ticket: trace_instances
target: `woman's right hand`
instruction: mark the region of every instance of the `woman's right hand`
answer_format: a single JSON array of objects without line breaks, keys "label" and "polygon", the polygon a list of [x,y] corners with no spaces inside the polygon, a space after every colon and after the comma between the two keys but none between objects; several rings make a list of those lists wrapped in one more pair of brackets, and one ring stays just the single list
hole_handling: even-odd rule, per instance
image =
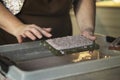
[{"label": "woman's right hand", "polygon": [[20,43],[24,40],[22,39],[27,37],[31,39],[31,40],[35,40],[37,38],[41,39],[43,35],[46,37],[51,37],[52,35],[51,33],[50,35],[51,29],[52,28],[42,28],[34,24],[23,24],[21,21],[8,11],[8,9],[6,9],[4,5],[0,2],[0,28],[1,28],[9,33],[13,35],[17,38],[18,42]]},{"label": "woman's right hand", "polygon": [[43,36],[44,34],[44,36],[49,38],[50,37],[53,35],[49,32],[51,32],[51,28],[42,28],[34,24],[26,25],[28,24],[24,24],[19,26],[18,26],[13,35],[16,36],[17,39],[19,43],[22,43],[23,39],[24,38],[28,37],[29,38],[32,40],[36,40],[37,38],[41,39]]}]

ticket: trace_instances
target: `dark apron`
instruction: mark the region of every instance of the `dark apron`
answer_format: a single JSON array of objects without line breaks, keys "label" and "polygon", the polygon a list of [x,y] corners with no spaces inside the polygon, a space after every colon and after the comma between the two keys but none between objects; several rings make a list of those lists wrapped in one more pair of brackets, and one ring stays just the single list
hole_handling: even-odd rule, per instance
[{"label": "dark apron", "polygon": [[[69,13],[70,7],[71,9],[72,0],[25,0],[23,7],[20,13],[15,16],[18,17],[23,23],[28,24],[35,24],[41,27],[51,27],[52,29],[52,30],[51,34],[53,35],[52,38],[58,37],[69,36],[67,35],[72,35],[72,27]],[[17,42],[16,38],[2,30],[0,32],[0,37],[4,40],[1,40],[0,44],[3,43],[1,44],[17,43]],[[25,39],[25,41],[30,41],[29,39]]]}]

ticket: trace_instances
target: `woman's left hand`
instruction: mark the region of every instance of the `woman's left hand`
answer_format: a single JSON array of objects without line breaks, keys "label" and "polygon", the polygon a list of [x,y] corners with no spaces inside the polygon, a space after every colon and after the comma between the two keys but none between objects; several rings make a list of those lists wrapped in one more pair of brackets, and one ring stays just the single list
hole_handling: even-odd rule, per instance
[{"label": "woman's left hand", "polygon": [[94,35],[92,31],[88,30],[84,30],[83,32],[82,30],[82,35],[89,39],[94,41],[95,39],[96,41],[96,36]]}]

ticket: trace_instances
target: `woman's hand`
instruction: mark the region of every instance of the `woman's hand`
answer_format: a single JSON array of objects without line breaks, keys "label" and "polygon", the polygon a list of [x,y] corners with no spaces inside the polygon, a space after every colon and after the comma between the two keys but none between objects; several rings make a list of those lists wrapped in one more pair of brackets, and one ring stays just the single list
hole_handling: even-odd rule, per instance
[{"label": "woman's hand", "polygon": [[95,39],[96,41],[96,36],[94,35],[92,30],[88,29],[86,29],[82,31],[82,35],[89,39],[94,41]]},{"label": "woman's hand", "polygon": [[28,24],[23,24],[21,21],[8,11],[8,8],[7,10],[1,2],[0,3],[0,26],[1,24],[0,28],[1,28],[9,33],[13,35],[17,38],[18,42],[20,43],[24,40],[22,39],[27,37],[31,39],[31,40],[35,40],[37,38],[41,39],[44,34],[45,37],[49,37],[53,36],[50,34],[51,28],[41,28],[38,26],[33,24],[27,25]]},{"label": "woman's hand", "polygon": [[[91,40],[94,41],[96,40],[96,36],[93,34],[93,30],[89,28],[90,29],[86,29],[82,31],[82,35]],[[95,50],[90,50],[89,52],[91,55],[94,51]]]},{"label": "woman's hand", "polygon": [[28,37],[29,38],[32,40],[36,40],[37,38],[41,39],[44,34],[45,37],[49,37],[48,38],[52,36],[52,34],[50,34],[51,30],[51,28],[41,28],[34,24],[31,24],[29,25],[24,24],[19,26],[18,27],[14,33],[13,35],[16,36],[17,39],[19,43],[22,43],[23,39],[24,38]]}]

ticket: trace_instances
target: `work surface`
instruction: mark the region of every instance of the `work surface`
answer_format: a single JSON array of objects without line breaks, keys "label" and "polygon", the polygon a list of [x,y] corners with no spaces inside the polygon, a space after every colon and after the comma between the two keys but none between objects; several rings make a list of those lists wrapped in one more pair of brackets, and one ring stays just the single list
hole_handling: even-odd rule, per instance
[{"label": "work surface", "polygon": [[[76,53],[78,54],[74,54],[58,57],[60,56],[55,56],[49,52],[44,51],[44,54],[36,52],[36,50],[31,50],[30,51],[31,47],[28,52],[24,47],[25,45],[29,45],[29,47],[31,43],[29,44],[24,43],[23,47],[19,47],[19,45],[15,46],[10,46],[12,45],[6,46],[1,46],[0,49],[2,55],[6,55],[12,59],[18,62],[19,68],[15,67],[14,65],[9,67],[9,69],[8,73],[4,74],[7,75],[5,76],[13,80],[114,80],[119,80],[120,78],[119,76],[120,72],[120,51],[108,50],[108,45],[106,42],[105,36],[98,36],[98,40],[96,42],[100,44],[100,53],[102,53],[102,55],[98,53],[92,58],[92,57],[85,53],[87,56],[88,57],[84,57],[83,55]],[[36,42],[31,46],[36,48],[35,45]],[[35,63],[33,62],[40,62],[38,63],[40,64],[34,65]],[[26,51],[26,53],[23,58],[23,52],[25,53]],[[35,52],[33,56],[31,51]],[[37,60],[36,61],[35,57],[36,57],[39,58]],[[34,57],[31,61],[30,59]],[[28,64],[31,63],[32,61],[32,64]],[[40,54],[37,56],[36,55]],[[25,59],[27,58],[28,60]],[[85,60],[82,59],[87,59]],[[47,54],[48,53],[50,54]],[[20,61],[22,62],[19,62]],[[31,65],[33,66],[30,66]]]}]

